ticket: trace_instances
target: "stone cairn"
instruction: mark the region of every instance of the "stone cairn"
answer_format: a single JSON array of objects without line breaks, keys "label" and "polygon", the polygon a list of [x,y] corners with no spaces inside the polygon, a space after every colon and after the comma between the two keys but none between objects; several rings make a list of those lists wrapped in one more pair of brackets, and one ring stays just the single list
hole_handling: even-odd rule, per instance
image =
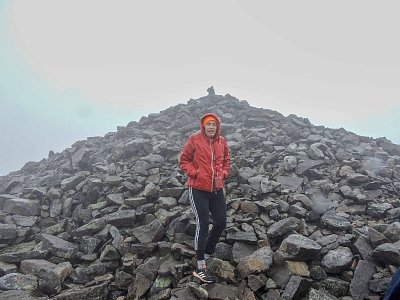
[{"label": "stone cairn", "polygon": [[[332,129],[313,125],[307,119],[291,115],[286,117],[274,111],[255,107],[230,95],[217,95],[209,88],[209,95],[149,115],[100,137],[92,137],[77,142],[60,153],[50,152],[48,158],[38,162],[27,162],[22,169],[0,177],[0,298],[9,300],[50,299],[64,300],[127,299],[249,299],[381,299],[392,276],[400,264],[400,147],[383,138],[375,139],[357,135],[342,128]],[[232,159],[230,176],[226,184],[228,211],[227,227],[207,265],[218,278],[215,284],[201,284],[193,279],[194,255],[193,242],[195,223],[185,187],[186,177],[178,166],[180,151],[188,136],[199,129],[199,117],[206,112],[216,112],[224,123],[222,132],[229,142]]]}]

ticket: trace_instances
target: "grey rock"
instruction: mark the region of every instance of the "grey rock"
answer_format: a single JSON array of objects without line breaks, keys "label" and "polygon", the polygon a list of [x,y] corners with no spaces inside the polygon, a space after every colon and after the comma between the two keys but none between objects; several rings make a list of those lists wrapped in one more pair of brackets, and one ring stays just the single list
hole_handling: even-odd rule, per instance
[{"label": "grey rock", "polygon": [[349,183],[353,185],[359,185],[365,183],[367,183],[369,181],[369,177],[365,175],[357,173],[353,173],[355,174],[350,174],[347,176],[348,180]]},{"label": "grey rock", "polygon": [[83,236],[80,241],[79,248],[79,250],[86,254],[93,254],[96,249],[101,242],[101,240],[95,237],[85,236]]},{"label": "grey rock", "polygon": [[307,265],[305,262],[291,261],[285,261],[282,263],[278,262],[275,258],[276,256],[274,256],[274,264],[271,269],[271,278],[276,285],[283,289],[284,289],[292,276],[310,277],[310,273]]},{"label": "grey rock", "polygon": [[172,197],[161,197],[156,201],[160,204],[161,208],[168,209],[168,208],[172,208],[176,207],[178,203],[177,202],[176,198]]},{"label": "grey rock", "polygon": [[48,295],[56,294],[60,292],[63,286],[61,286],[67,277],[71,274],[73,270],[72,266],[69,262],[63,263],[56,265],[45,260],[25,260],[21,262],[20,271],[25,274],[29,274],[37,276],[38,278],[39,289]]},{"label": "grey rock", "polygon": [[237,241],[239,242],[243,242],[254,243],[258,240],[254,230],[252,231],[243,231],[229,232],[226,237],[228,241],[233,242]]},{"label": "grey rock", "polygon": [[273,253],[271,249],[267,247],[264,247],[254,252],[250,255],[240,260],[239,264],[237,265],[237,269],[240,274],[243,278],[253,273],[259,272],[263,272],[267,271],[270,267],[272,263],[273,259]]},{"label": "grey rock", "polygon": [[182,213],[178,210],[172,211],[168,211],[164,209],[159,209],[155,214],[156,218],[160,221],[163,226],[167,226],[171,221],[172,220],[181,214]]},{"label": "grey rock", "polygon": [[46,269],[52,269],[56,267],[57,267],[57,265],[48,261],[41,259],[28,259],[22,261],[20,267],[20,271],[24,274],[38,275],[41,270]]},{"label": "grey rock", "polygon": [[5,187],[3,193],[8,193],[10,192],[16,187],[23,184],[24,182],[22,178],[14,178],[8,182]]},{"label": "grey rock", "polygon": [[308,295],[308,300],[337,300],[337,298],[330,294],[326,291],[322,289],[318,289],[311,288]]},{"label": "grey rock", "polygon": [[77,185],[81,183],[85,178],[85,176],[80,174],[81,175],[76,175],[62,180],[61,183],[61,188],[66,190],[70,190],[75,189]]},{"label": "grey rock", "polygon": [[149,163],[154,166],[155,165],[161,165],[164,161],[164,157],[158,154],[155,154],[151,153],[147,155],[146,156],[141,158],[143,160]]},{"label": "grey rock", "polygon": [[58,216],[61,215],[62,211],[62,203],[60,199],[52,199],[51,202],[49,212],[51,217],[53,218]]},{"label": "grey rock", "polygon": [[82,226],[76,229],[71,232],[71,236],[76,237],[80,237],[97,233],[101,230],[103,229],[106,224],[106,220],[102,218],[98,218],[100,219],[95,219],[90,221],[89,223]]},{"label": "grey rock", "polygon": [[249,275],[248,278],[248,284],[250,288],[253,292],[256,292],[262,288],[266,284],[267,278],[264,274],[260,274],[262,275]]},{"label": "grey rock", "polygon": [[235,299],[237,296],[238,292],[238,288],[234,286],[229,286],[224,284],[216,283],[210,288],[209,293],[209,298],[212,299],[222,300],[227,299]]},{"label": "grey rock", "polygon": [[197,299],[207,299],[209,298],[208,291],[200,285],[196,283],[192,282],[189,282],[187,285],[187,286],[191,292],[195,295]]},{"label": "grey rock", "polygon": [[290,218],[286,218],[277,222],[270,226],[268,230],[267,229],[267,234],[269,238],[274,239],[282,237],[292,231],[297,229],[299,225],[299,221],[297,218],[291,217]]},{"label": "grey rock", "polygon": [[90,161],[91,157],[94,152],[94,151],[83,146],[74,152],[71,158],[72,166],[75,169],[88,169],[90,166]]},{"label": "grey rock", "polygon": [[0,276],[4,276],[6,274],[12,273],[16,273],[17,271],[17,266],[15,264],[11,264],[3,262],[0,262]]},{"label": "grey rock", "polygon": [[369,281],[375,273],[375,265],[366,261],[360,260],[357,265],[350,286],[350,293],[354,300],[361,300],[369,295]]},{"label": "grey rock", "polygon": [[40,243],[39,245],[34,241],[26,243],[21,243],[13,246],[7,247],[0,250],[0,261],[10,263],[18,263],[25,259],[39,258],[43,258],[47,255],[48,250],[42,248]]},{"label": "grey rock", "polygon": [[3,208],[4,201],[8,199],[12,199],[16,197],[15,196],[8,194],[0,194],[0,210],[4,209]]},{"label": "grey rock", "polygon": [[398,219],[400,216],[400,207],[396,208],[390,209],[387,211],[386,210],[386,215],[388,219]]},{"label": "grey rock", "polygon": [[53,255],[67,259],[70,259],[74,257],[78,249],[78,247],[74,244],[52,235],[46,234],[42,233],[44,234],[41,234],[41,239],[43,243],[43,244]]},{"label": "grey rock", "polygon": [[173,282],[173,278],[170,276],[163,275],[159,275],[155,280],[150,290],[150,295],[154,295],[161,292],[161,291],[169,289],[171,287],[172,287]]},{"label": "grey rock", "polygon": [[131,140],[124,145],[124,149],[126,153],[130,156],[133,156],[146,146],[150,141],[149,139],[141,138],[136,138]]},{"label": "grey rock", "polygon": [[174,253],[178,253],[181,255],[185,257],[193,257],[197,254],[196,253],[193,249],[192,251],[192,247],[189,248],[188,246],[178,243],[173,243],[171,247],[171,251],[176,252]]},{"label": "grey rock", "polygon": [[96,260],[92,262],[91,261],[90,265],[84,267],[80,266],[76,267],[71,277],[75,283],[80,284],[86,284],[92,281],[96,277],[102,276],[102,275],[106,274],[107,270],[107,264],[99,261],[100,260]]},{"label": "grey rock", "polygon": [[46,296],[41,296],[39,297],[35,296],[33,292],[26,291],[10,290],[9,291],[5,291],[1,293],[0,294],[0,300],[45,300],[49,298]]},{"label": "grey rock", "polygon": [[342,149],[338,149],[338,150],[335,154],[336,159],[339,161],[350,160],[352,157],[351,153],[348,152]]},{"label": "grey rock", "polygon": [[247,179],[251,187],[255,190],[259,192],[261,192],[263,191],[261,187],[261,182],[263,181],[264,177],[260,175],[255,175],[257,176],[250,177]]},{"label": "grey rock", "polygon": [[291,234],[281,243],[280,250],[285,252],[287,255],[287,259],[299,261],[307,261],[316,259],[319,255],[322,248],[319,244],[312,240],[308,238],[298,234]]},{"label": "grey rock", "polygon": [[1,224],[0,222],[0,240],[11,240],[17,237],[17,226],[13,224]]},{"label": "grey rock", "polygon": [[317,280],[322,280],[327,278],[327,275],[325,271],[322,267],[317,265],[318,266],[313,266],[310,270],[310,277],[313,278]]},{"label": "grey rock", "polygon": [[[232,257],[233,246],[230,245],[226,243],[220,242],[218,244],[217,242],[216,248],[214,253],[214,257],[218,258],[222,260],[230,261]],[[254,251],[250,250],[249,250],[248,254],[252,253]],[[246,255],[238,255],[241,257],[248,256]],[[237,244],[241,244],[239,243],[234,243]]]},{"label": "grey rock", "polygon": [[301,185],[303,181],[303,179],[294,174],[295,175],[289,176],[277,176],[277,179],[276,179],[279,184],[281,184],[282,188],[291,190],[292,191],[297,191]]},{"label": "grey rock", "polygon": [[369,240],[370,240],[373,247],[376,247],[382,244],[391,242],[390,241],[384,235],[375,229],[370,227],[368,227],[368,232]]},{"label": "grey rock", "polygon": [[7,213],[13,214],[17,214],[25,216],[38,216],[40,213],[40,202],[41,201],[37,200],[18,198],[14,198],[10,199],[6,199],[3,204],[3,211]]},{"label": "grey rock", "polygon": [[137,208],[137,207],[146,203],[147,203],[147,199],[144,197],[140,197],[136,198],[128,198],[124,199],[124,204],[129,205],[127,206],[132,206],[133,208]]},{"label": "grey rock", "polygon": [[117,260],[120,258],[120,254],[119,253],[115,247],[111,245],[106,245],[105,249],[103,251],[100,256],[100,261],[105,262],[103,261],[108,261]]},{"label": "grey rock", "polygon": [[273,289],[269,289],[266,293],[262,295],[263,298],[261,299],[266,300],[277,300],[281,299],[280,293],[279,290]]},{"label": "grey rock", "polygon": [[389,239],[392,243],[394,243],[400,240],[400,222],[392,222],[383,233],[383,235]]},{"label": "grey rock", "polygon": [[[238,177],[241,182],[246,183],[250,178],[255,176],[258,175],[256,171],[249,167],[241,167],[243,168],[239,168],[239,172]],[[259,178],[260,178],[261,181],[261,177],[256,177]]]},{"label": "grey rock", "polygon": [[306,295],[311,285],[311,284],[310,280],[303,278],[299,276],[292,276],[289,281],[285,288],[284,292],[282,295],[281,299],[289,300],[290,299],[300,299],[301,297]]},{"label": "grey rock", "polygon": [[323,151],[320,148],[321,144],[319,143],[314,143],[316,144],[312,144],[307,152],[310,159],[315,160],[324,159],[325,156]]},{"label": "grey rock", "polygon": [[116,284],[118,288],[123,290],[127,290],[129,285],[134,279],[134,277],[130,274],[123,271],[117,271],[115,277]]},{"label": "grey rock", "polygon": [[160,188],[153,183],[148,183],[150,184],[147,184],[143,192],[143,196],[147,197],[148,198],[152,198],[150,199],[156,198],[159,192]]},{"label": "grey rock", "polygon": [[[131,244],[130,247],[130,253],[135,254],[137,254],[145,256],[152,254],[156,249],[158,244],[154,243],[143,244],[139,243],[141,244]],[[171,250],[171,246],[170,249],[168,250]]]},{"label": "grey rock", "polygon": [[19,226],[30,227],[31,227],[36,224],[37,220],[38,222],[38,217],[36,216],[27,216],[17,215],[13,215],[12,217],[15,224]]},{"label": "grey rock", "polygon": [[235,273],[235,268],[228,261],[224,261],[217,258],[213,258],[208,264],[209,269],[216,275],[220,278],[227,282],[236,282]]},{"label": "grey rock", "polygon": [[32,291],[38,288],[38,280],[36,276],[30,275],[26,275],[18,273],[10,273],[0,277],[0,289],[5,290],[13,290]]},{"label": "grey rock", "polygon": [[165,233],[165,230],[159,220],[153,220],[150,224],[141,226],[134,228],[133,233],[134,236],[142,243],[146,243],[157,242],[161,240]]},{"label": "grey rock", "polygon": [[398,245],[390,243],[386,243],[378,246],[373,250],[372,257],[376,260],[383,263],[389,264],[393,264],[399,266],[400,264],[400,250]]},{"label": "grey rock", "polygon": [[295,194],[293,197],[292,203],[294,204],[298,203],[298,202],[302,204],[303,206],[304,207],[309,210],[312,209],[313,205],[312,201],[311,200],[307,195],[301,194]]},{"label": "grey rock", "polygon": [[254,213],[258,214],[259,210],[257,204],[251,201],[241,201],[240,205],[240,209],[241,209],[243,213]]},{"label": "grey rock", "polygon": [[326,271],[328,273],[336,273],[334,274],[340,273],[346,269],[351,263],[353,258],[353,255],[349,248],[345,247],[338,247],[337,249],[331,250],[324,256],[321,262],[322,266]]},{"label": "grey rock", "polygon": [[372,204],[368,206],[367,211],[368,214],[374,218],[379,219],[377,218],[382,218],[384,217],[386,212],[392,208],[394,207],[388,203],[372,203]]},{"label": "grey rock", "polygon": [[123,182],[123,178],[119,176],[113,175],[109,176],[107,176],[104,181],[105,185],[113,187],[113,186],[117,186],[121,184]]},{"label": "grey rock", "polygon": [[72,288],[67,290],[52,298],[52,299],[57,300],[73,300],[90,299],[94,299],[105,300],[108,293],[108,286],[107,282],[105,282],[100,284],[88,287],[78,286]]},{"label": "grey rock", "polygon": [[284,167],[286,171],[294,171],[296,169],[297,165],[297,160],[295,156],[285,156],[283,162]]},{"label": "grey rock", "polygon": [[354,246],[357,250],[363,260],[369,261],[371,260],[373,248],[367,239],[361,236],[360,236],[354,244]]},{"label": "grey rock", "polygon": [[369,282],[369,288],[372,292],[379,293],[385,293],[387,290],[391,280],[392,279],[388,277],[384,277],[386,278],[372,279]]},{"label": "grey rock", "polygon": [[120,205],[124,203],[124,197],[122,193],[114,193],[116,194],[112,194],[108,195],[106,199],[112,204],[115,204]]},{"label": "grey rock", "polygon": [[321,284],[322,288],[324,289],[334,296],[338,297],[342,297],[348,295],[349,291],[350,283],[341,279],[333,277],[329,277],[325,279],[324,279]]},{"label": "grey rock", "polygon": [[302,206],[295,204],[296,205],[291,205],[289,209],[289,213],[290,215],[301,219],[306,217],[308,212],[307,209],[303,208]]},{"label": "grey rock", "polygon": [[136,211],[132,209],[128,209],[130,210],[120,210],[116,212],[109,214],[103,216],[103,220],[104,218],[106,224],[110,224],[119,227],[131,227],[134,225],[136,218]]},{"label": "grey rock", "polygon": [[[186,190],[182,187],[173,187],[171,188],[165,188],[159,189],[158,193],[158,196],[161,197],[172,197],[178,199],[181,197]],[[156,188],[157,189],[158,191],[158,188]]]},{"label": "grey rock", "polygon": [[151,280],[143,274],[141,273],[137,273],[135,277],[135,279],[131,284],[128,289],[128,297],[130,297],[134,296],[138,298],[142,297],[151,287],[153,283],[153,281]]},{"label": "grey rock", "polygon": [[322,160],[316,160],[304,159],[298,163],[296,170],[296,174],[298,175],[302,175],[307,171],[313,168],[324,164],[324,161]]},{"label": "grey rock", "polygon": [[333,213],[329,212],[328,212],[321,217],[321,222],[327,227],[333,230],[340,231],[346,231],[351,230],[351,223],[345,218]]}]

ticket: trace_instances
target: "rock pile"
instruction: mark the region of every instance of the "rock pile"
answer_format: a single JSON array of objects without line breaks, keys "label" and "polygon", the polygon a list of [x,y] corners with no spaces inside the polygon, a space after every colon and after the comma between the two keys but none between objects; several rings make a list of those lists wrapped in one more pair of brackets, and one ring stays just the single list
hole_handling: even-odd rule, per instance
[{"label": "rock pile", "polygon": [[[207,96],[144,117],[102,137],[91,137],[75,143],[61,153],[50,152],[48,158],[38,162],[29,162],[20,170],[0,178],[0,299],[55,299],[59,300],[88,299],[265,299],[379,299],[384,293],[392,274],[400,264],[400,147],[383,138],[376,139],[360,136],[342,129],[332,129],[313,125],[306,119],[292,115],[285,117],[274,111],[254,107],[229,95],[216,95],[212,88]],[[193,245],[195,222],[185,187],[186,178],[177,165],[181,148],[189,135],[198,130],[198,117],[209,110],[220,115],[223,123],[223,135],[228,139],[232,158],[231,174],[226,186],[228,209],[227,227],[212,258],[208,261],[209,267],[218,277],[218,283],[202,285],[192,279],[194,250]]]}]

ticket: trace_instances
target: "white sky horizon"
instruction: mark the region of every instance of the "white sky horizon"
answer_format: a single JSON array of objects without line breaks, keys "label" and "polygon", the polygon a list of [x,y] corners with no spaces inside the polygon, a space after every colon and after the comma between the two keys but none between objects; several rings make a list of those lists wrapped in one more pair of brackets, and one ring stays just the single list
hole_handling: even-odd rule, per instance
[{"label": "white sky horizon", "polygon": [[0,7],[0,176],[19,169],[28,161],[38,161],[46,157],[50,150],[60,152],[76,141],[92,136],[102,136],[144,116],[207,94],[206,89],[213,85],[217,94],[229,94],[254,106],[274,110],[286,116],[292,114],[309,119],[311,123],[331,128],[343,128],[356,134],[375,138],[384,137],[400,145],[398,125],[400,120],[400,41],[396,38],[400,20],[397,16],[400,3],[364,1],[325,3],[315,0],[302,2],[246,1],[190,2],[180,0],[152,3],[122,0],[117,3],[89,0],[85,2],[40,0],[32,2],[3,0]]}]

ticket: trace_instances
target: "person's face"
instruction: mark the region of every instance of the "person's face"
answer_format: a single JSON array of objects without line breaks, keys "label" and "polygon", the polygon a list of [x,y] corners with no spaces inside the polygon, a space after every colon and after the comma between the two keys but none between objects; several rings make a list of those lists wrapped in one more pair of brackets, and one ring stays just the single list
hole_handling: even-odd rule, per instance
[{"label": "person's face", "polygon": [[207,122],[205,126],[205,132],[206,136],[211,138],[215,136],[217,132],[217,125],[216,121],[210,120],[212,121]]}]

